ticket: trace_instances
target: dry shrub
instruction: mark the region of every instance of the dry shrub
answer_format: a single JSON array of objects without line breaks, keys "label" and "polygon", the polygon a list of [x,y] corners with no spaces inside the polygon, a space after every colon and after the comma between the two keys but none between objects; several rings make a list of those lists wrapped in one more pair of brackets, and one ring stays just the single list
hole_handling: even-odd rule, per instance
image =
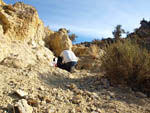
[{"label": "dry shrub", "polygon": [[150,80],[150,55],[146,49],[144,49],[140,48],[137,44],[134,43],[134,44],[129,41],[125,41],[124,43],[118,42],[109,46],[109,47],[105,49],[105,53],[106,52],[103,58],[102,59],[102,68],[108,78],[111,82],[113,84],[121,84],[133,86],[137,88],[141,88],[141,90],[148,92],[148,91],[150,88],[150,82],[145,82]]}]

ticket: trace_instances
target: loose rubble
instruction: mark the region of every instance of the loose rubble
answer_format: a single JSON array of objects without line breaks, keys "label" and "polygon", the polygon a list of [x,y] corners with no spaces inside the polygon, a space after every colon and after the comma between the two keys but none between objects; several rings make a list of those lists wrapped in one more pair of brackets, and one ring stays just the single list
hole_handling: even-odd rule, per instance
[{"label": "loose rubble", "polygon": [[[75,73],[68,73],[68,72],[55,67],[51,67],[47,65],[39,65],[32,67],[32,70],[28,76],[22,74],[27,71],[27,69],[9,68],[0,64],[0,71],[1,75],[0,84],[1,82],[0,91],[0,106],[2,106],[0,112],[7,112],[11,113],[13,106],[14,106],[16,110],[16,106],[17,105],[21,106],[17,108],[23,113],[23,111],[28,110],[33,113],[79,113],[109,113],[117,112],[122,113],[126,112],[137,113],[146,113],[150,112],[150,99],[144,94],[140,92],[133,92],[130,88],[126,87],[111,87],[113,86],[105,87],[104,83],[100,80],[92,73],[86,73],[86,70],[81,70]],[[15,91],[22,92],[19,96],[13,93]],[[18,103],[19,101],[19,104],[15,104]]]}]

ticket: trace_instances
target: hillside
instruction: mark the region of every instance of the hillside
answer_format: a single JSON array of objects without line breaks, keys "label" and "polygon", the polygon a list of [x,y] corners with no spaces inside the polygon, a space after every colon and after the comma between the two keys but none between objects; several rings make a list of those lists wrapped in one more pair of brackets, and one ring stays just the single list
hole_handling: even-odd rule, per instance
[{"label": "hillside", "polygon": [[[6,4],[1,0],[0,1],[0,49],[1,53],[0,58],[0,113],[115,113],[113,112],[120,113],[150,113],[150,101],[149,97],[145,94],[138,91],[134,91],[128,87],[116,86],[112,86],[109,81],[105,78],[103,73],[100,68],[101,61],[101,57],[103,57],[104,51],[94,46],[86,47],[82,45],[72,45],[71,41],[68,37],[67,30],[64,28],[60,29],[56,32],[55,32],[44,26],[43,22],[39,17],[36,9],[29,5],[19,2],[12,5]],[[70,47],[73,50],[79,58],[77,69],[74,73],[70,73],[64,70],[55,67],[49,66],[55,56],[59,56],[60,52],[65,49],[69,49]]]},{"label": "hillside", "polygon": [[146,47],[149,51],[150,49],[150,45],[149,47],[150,43],[150,22],[143,19],[140,23],[140,27],[136,29],[135,30],[134,32],[129,34],[127,37],[128,38],[132,40],[136,40],[138,43],[144,47]]}]

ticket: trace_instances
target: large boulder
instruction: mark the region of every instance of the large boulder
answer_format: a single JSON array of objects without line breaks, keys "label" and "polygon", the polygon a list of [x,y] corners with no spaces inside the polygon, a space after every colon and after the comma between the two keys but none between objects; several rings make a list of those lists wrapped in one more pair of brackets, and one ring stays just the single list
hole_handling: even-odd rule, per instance
[{"label": "large boulder", "polygon": [[60,29],[58,32],[56,32],[51,35],[50,35],[49,39],[50,38],[49,46],[51,50],[55,53],[56,57],[57,55],[58,57],[63,50],[72,49],[72,42],[69,38],[67,31],[65,28]]},{"label": "large boulder", "polygon": [[5,3],[2,1],[4,0],[0,0],[0,5],[4,5]]},{"label": "large boulder", "polygon": [[44,43],[42,41],[43,38],[45,37],[44,28],[43,22],[40,20],[37,12],[35,8],[29,5],[27,5],[21,2],[19,2],[13,5],[4,5],[0,6],[0,25],[3,29],[1,31],[5,36],[5,38],[7,38],[12,41],[13,40],[20,40],[28,42],[36,41],[36,43],[38,43],[42,45],[44,45]]},{"label": "large boulder", "polygon": [[30,65],[34,65],[37,63],[50,63],[54,57],[52,52],[44,46],[44,42],[43,39],[44,39],[46,35],[45,30],[43,23],[39,18],[38,14],[35,8],[29,5],[24,4],[24,3],[19,2],[13,5],[6,5],[5,3],[0,5],[0,53],[1,51],[0,60],[0,64],[12,67],[19,68],[27,67]]}]

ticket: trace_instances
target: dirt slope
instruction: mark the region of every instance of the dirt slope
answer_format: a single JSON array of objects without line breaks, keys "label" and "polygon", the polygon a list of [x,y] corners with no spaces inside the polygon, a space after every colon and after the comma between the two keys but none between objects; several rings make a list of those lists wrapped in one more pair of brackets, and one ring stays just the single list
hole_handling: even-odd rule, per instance
[{"label": "dirt slope", "polygon": [[[100,81],[94,73],[90,73],[84,70],[80,71],[78,70],[72,74],[60,69],[43,64],[39,64],[41,65],[36,65],[31,67],[20,69],[16,68],[12,68],[1,65],[0,66],[0,111],[2,113],[6,111],[12,112],[11,109],[15,104],[17,102],[23,98],[25,98],[32,107],[34,113],[146,113],[150,112],[150,99],[145,95],[139,92],[133,92],[130,88],[112,87],[108,85],[110,84],[105,84],[104,80]],[[28,95],[24,97],[20,97],[15,93],[18,88],[28,93]]]}]

